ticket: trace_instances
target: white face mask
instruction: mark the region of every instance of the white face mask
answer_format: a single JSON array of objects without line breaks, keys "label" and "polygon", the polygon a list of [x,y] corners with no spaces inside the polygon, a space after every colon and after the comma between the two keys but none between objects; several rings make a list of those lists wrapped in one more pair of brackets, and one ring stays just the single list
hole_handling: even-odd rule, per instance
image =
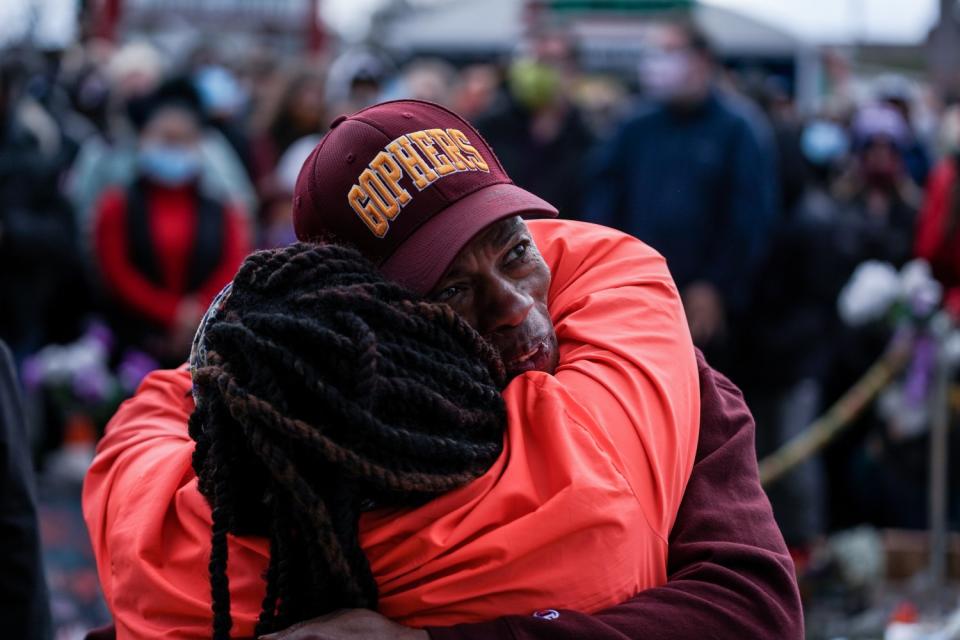
[{"label": "white face mask", "polygon": [[198,151],[191,147],[158,143],[150,143],[141,147],[138,156],[138,161],[141,172],[155,181],[170,187],[181,186],[193,180],[199,175],[201,168],[201,159]]},{"label": "white face mask", "polygon": [[693,58],[691,52],[679,50],[677,51],[654,51],[645,56],[640,63],[640,76],[641,84],[654,99],[669,100],[683,96],[690,90],[693,79]]}]

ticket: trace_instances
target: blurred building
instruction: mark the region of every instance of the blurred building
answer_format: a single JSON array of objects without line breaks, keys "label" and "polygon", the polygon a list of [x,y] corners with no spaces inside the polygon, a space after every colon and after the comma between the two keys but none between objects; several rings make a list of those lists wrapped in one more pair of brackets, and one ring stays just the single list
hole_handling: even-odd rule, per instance
[{"label": "blurred building", "polygon": [[324,46],[325,34],[319,14],[320,2],[316,0],[93,0],[86,3],[88,29],[99,36],[113,39],[125,33],[134,32],[158,35],[174,32],[191,32],[202,37],[215,34],[218,39],[228,38],[237,39],[255,33],[258,42],[266,44],[278,52],[296,53],[307,49],[316,50]]},{"label": "blurred building", "polygon": [[960,58],[960,4],[955,0],[940,0],[940,19],[928,35],[927,50],[929,66],[933,80],[944,93],[960,99],[960,67],[957,63]]},{"label": "blurred building", "polygon": [[448,3],[414,10],[408,6],[381,14],[378,41],[400,58],[436,56],[462,63],[502,58],[515,48],[528,28],[540,22],[566,24],[577,41],[582,68],[589,72],[615,73],[631,84],[636,81],[638,61],[646,49],[651,22],[659,18],[681,15],[690,17],[708,36],[725,66],[748,74],[755,70],[766,76],[775,75],[802,109],[813,107],[817,97],[821,68],[818,50],[786,32],[735,11],[688,0],[488,0],[481,2],[455,0]]}]

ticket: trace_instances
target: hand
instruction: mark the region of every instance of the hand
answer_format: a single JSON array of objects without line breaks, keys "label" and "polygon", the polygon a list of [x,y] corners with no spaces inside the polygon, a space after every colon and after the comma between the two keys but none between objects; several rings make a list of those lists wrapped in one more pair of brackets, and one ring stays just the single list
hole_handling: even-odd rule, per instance
[{"label": "hand", "polygon": [[696,345],[700,347],[707,345],[726,332],[724,304],[718,290],[711,284],[700,281],[688,285],[683,293],[683,302],[693,340]]},{"label": "hand", "polygon": [[373,611],[362,609],[345,609],[294,625],[288,629],[261,637],[261,640],[430,640],[426,631],[404,627]]}]

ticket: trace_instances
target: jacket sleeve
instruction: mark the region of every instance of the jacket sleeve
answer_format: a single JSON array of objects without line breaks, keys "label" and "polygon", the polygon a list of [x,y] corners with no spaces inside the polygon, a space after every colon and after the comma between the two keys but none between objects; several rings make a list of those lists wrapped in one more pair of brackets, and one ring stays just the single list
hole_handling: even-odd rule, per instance
[{"label": "jacket sleeve", "polygon": [[708,637],[714,640],[798,640],[804,637],[802,611],[793,566],[759,481],[754,448],[754,424],[740,392],[725,377],[713,372],[698,355],[701,390],[701,427],[696,462],[669,539],[669,583],[643,592],[631,600],[594,615],[562,610],[554,620],[521,616],[506,617],[484,623],[427,629],[432,640],[475,640],[497,638],[520,640],[556,640],[590,638],[594,640],[689,640]]}]

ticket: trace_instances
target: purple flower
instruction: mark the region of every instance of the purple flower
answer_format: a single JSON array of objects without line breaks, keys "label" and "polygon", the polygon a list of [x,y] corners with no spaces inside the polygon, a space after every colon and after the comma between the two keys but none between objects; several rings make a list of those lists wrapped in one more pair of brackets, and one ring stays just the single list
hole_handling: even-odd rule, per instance
[{"label": "purple flower", "polygon": [[102,367],[89,367],[76,371],[73,377],[72,384],[74,395],[83,402],[91,404],[98,404],[104,401],[110,396],[113,385],[113,381],[109,371]]},{"label": "purple flower", "polygon": [[128,349],[124,354],[118,366],[117,373],[121,386],[126,393],[133,393],[147,374],[159,367],[159,363],[146,353],[135,349]]},{"label": "purple flower", "polygon": [[21,375],[23,384],[26,391],[33,392],[40,388],[44,382],[44,368],[40,358],[36,354],[25,359],[21,366]]},{"label": "purple flower", "polygon": [[107,325],[94,319],[89,325],[85,333],[85,337],[102,347],[105,353],[110,353],[113,347],[114,341],[113,333]]}]

